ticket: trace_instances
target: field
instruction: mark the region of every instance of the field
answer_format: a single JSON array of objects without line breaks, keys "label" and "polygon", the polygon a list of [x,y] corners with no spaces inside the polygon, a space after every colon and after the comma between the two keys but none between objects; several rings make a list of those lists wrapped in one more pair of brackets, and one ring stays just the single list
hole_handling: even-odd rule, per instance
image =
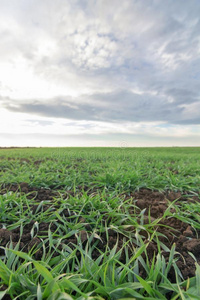
[{"label": "field", "polygon": [[0,299],[38,299],[58,300],[67,299],[94,299],[98,300],[109,299],[116,300],[129,299],[200,299],[200,152],[200,148],[177,148],[32,148],[0,149]]}]

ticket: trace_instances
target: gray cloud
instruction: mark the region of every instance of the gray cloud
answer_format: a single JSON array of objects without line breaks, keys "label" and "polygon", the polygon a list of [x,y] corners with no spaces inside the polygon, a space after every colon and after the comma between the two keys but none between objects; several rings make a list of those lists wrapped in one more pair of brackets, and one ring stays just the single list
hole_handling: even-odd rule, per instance
[{"label": "gray cloud", "polygon": [[186,104],[193,103],[199,101],[200,101],[200,93],[196,91],[189,90],[185,88],[173,88],[166,90],[166,92],[167,95],[172,97],[177,104]]},{"label": "gray cloud", "polygon": [[[166,96],[145,94],[139,95],[129,91],[121,91],[110,93],[86,95],[79,97],[79,105],[73,104],[73,97],[68,99],[63,97],[48,100],[48,103],[40,101],[22,102],[13,106],[12,103],[4,102],[4,107],[9,110],[15,112],[22,112],[29,113],[46,117],[63,118],[75,120],[100,121],[113,122],[127,121],[136,122],[142,122],[163,121],[168,123],[183,124],[200,124],[200,116],[195,118],[191,117],[191,112],[187,116],[187,109],[183,105],[185,102],[186,104],[196,102],[198,98],[195,93],[184,89],[171,89],[166,91]],[[168,100],[169,96],[174,101],[172,102]],[[87,99],[87,103],[84,101]]]}]

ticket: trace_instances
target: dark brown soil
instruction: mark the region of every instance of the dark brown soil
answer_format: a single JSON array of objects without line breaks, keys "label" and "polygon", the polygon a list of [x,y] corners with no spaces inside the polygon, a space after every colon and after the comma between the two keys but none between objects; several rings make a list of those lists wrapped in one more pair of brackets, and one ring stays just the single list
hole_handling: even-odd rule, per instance
[{"label": "dark brown soil", "polygon": [[[163,219],[156,227],[157,231],[161,233],[166,237],[159,237],[159,240],[165,244],[170,250],[174,242],[176,246],[176,250],[179,254],[177,264],[182,273],[184,280],[195,275],[195,261],[188,252],[188,251],[192,253],[196,258],[197,261],[200,265],[200,237],[198,237],[198,233],[188,224],[181,221],[173,217]],[[167,191],[166,193],[162,193],[145,189],[141,190],[141,191],[134,193],[134,198],[137,199],[136,205],[141,209],[147,208],[146,209],[145,215],[149,215],[148,214],[149,209],[152,221],[158,218],[162,217],[168,206],[168,201],[173,201],[177,199],[179,200],[175,203],[178,205],[181,201],[200,202],[200,198],[197,196],[190,196],[186,193],[182,194],[179,192],[175,192]],[[157,254],[156,243],[151,242],[148,248],[148,254],[151,259],[155,251]],[[168,259],[168,253],[163,250],[163,255]],[[176,278],[171,278],[172,283]],[[171,273],[172,277],[175,276]],[[173,212],[173,209],[170,211]]]},{"label": "dark brown soil", "polygon": [[[59,197],[59,195],[60,195],[58,191],[45,188],[41,188],[31,187],[25,182],[23,182],[19,184],[10,184],[2,185],[0,192],[1,195],[5,194],[8,191],[16,192],[20,192],[23,194],[28,194],[27,197],[29,199],[33,199],[42,201],[45,200],[51,200],[55,197]],[[68,193],[70,193],[69,191]]]},{"label": "dark brown soil", "polygon": [[[51,200],[55,197],[59,197],[60,195],[59,191],[58,191],[58,187],[55,189],[48,188],[42,188],[44,187],[38,188],[29,186],[27,182],[23,182],[19,184],[2,184],[0,187],[0,195],[2,195],[9,191],[16,192],[20,192],[23,194],[28,194],[27,197],[29,199],[33,199],[42,201],[43,200]],[[95,193],[93,192],[98,192],[98,189],[95,187],[91,187],[91,188],[83,186],[77,186],[76,191],[72,190],[62,191],[62,197],[66,198],[70,196],[76,196],[78,192],[79,196],[81,196],[83,192],[87,192],[86,191],[90,194]],[[66,186],[60,186],[59,188],[61,189],[65,187]]]},{"label": "dark brown soil", "polygon": [[[159,236],[159,240],[170,249],[175,242],[177,255],[177,264],[185,280],[195,275],[195,261],[188,252],[191,252],[195,257],[198,263],[200,263],[200,239],[197,234],[198,232],[193,229],[190,225],[179,220],[173,217],[166,217],[160,221],[157,225],[151,228],[152,232],[156,230],[163,235]],[[199,196],[194,196],[184,193],[167,191],[164,193],[143,189],[130,195],[120,195],[126,200],[130,199],[130,203],[136,206],[136,210],[141,210],[146,209],[143,220],[143,224],[149,224],[159,218],[162,218],[164,213],[168,207],[168,203],[178,199],[177,203],[183,201],[200,202]],[[56,232],[58,226],[54,224],[49,224],[44,222],[40,223],[37,233],[34,236],[30,234],[35,221],[31,221],[30,223],[24,226],[22,235],[20,237],[20,227],[10,231],[1,227],[0,232],[0,246],[4,247],[12,241],[14,247],[19,241],[19,249],[27,252],[35,247],[35,259],[41,259],[43,252],[42,247],[40,247],[41,239],[47,239],[47,248],[48,246],[48,229],[50,228],[51,232]],[[19,191],[28,194],[27,198],[33,198],[40,201],[45,200],[52,200],[60,195],[58,191],[42,188],[38,189],[31,187],[26,183],[22,183],[19,185],[10,185],[2,186],[0,193],[3,194],[8,190],[14,192]],[[105,251],[107,244],[111,250],[118,241],[117,250],[120,250],[127,239],[124,234],[119,234],[110,228],[107,235],[106,232],[99,232],[100,240],[98,237],[94,238],[92,243],[96,243],[97,247],[93,252],[93,258],[95,259],[100,255],[98,250]],[[84,247],[87,242],[92,230],[90,225],[84,223],[84,217],[80,217],[78,222],[83,223],[83,227],[78,236],[74,235],[67,239],[63,239],[59,249],[60,250],[67,245],[74,249],[79,237]],[[158,253],[156,241],[152,240],[147,247],[147,254],[150,260]],[[65,209],[62,213],[65,217],[70,219],[76,214]],[[145,242],[148,243],[148,233],[144,230],[140,232],[144,237]],[[136,232],[134,226],[127,228],[127,234]],[[174,283],[175,277],[172,269],[169,280]],[[162,250],[162,254],[168,261],[169,252]],[[125,254],[122,250],[120,261],[125,262]],[[145,277],[145,271],[141,269],[141,276]],[[105,216],[104,221],[109,222],[109,216]],[[130,256],[132,247],[136,246],[133,243],[130,247]],[[33,215],[37,208],[37,204],[33,209]],[[66,192],[66,200],[69,193],[70,192]],[[0,255],[3,254],[3,250],[0,250]],[[55,251],[54,255],[59,255]],[[151,217],[149,217],[149,212]]]}]

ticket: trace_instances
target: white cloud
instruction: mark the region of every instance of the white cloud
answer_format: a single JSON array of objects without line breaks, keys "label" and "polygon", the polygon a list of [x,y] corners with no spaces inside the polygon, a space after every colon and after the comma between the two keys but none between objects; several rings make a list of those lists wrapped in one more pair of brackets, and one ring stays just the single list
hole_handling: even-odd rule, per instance
[{"label": "white cloud", "polygon": [[[67,134],[68,130],[78,135],[81,130],[86,134],[102,135],[110,133],[128,134],[132,133],[136,134],[160,136],[186,136],[195,132],[193,124],[199,124],[200,82],[200,23],[199,14],[200,4],[198,0],[187,1],[183,5],[181,0],[154,1],[116,0],[63,1],[15,0],[0,0],[0,37],[1,41],[0,58],[0,105],[5,108],[7,103],[9,110],[2,110],[6,118],[7,126],[2,129],[2,133],[8,133],[12,130],[7,119],[15,117],[17,125],[15,127],[16,132],[27,132],[34,133],[40,131],[47,135],[52,130],[56,135],[56,129]],[[74,122],[72,127],[65,127],[64,119],[69,121],[70,115]],[[47,122],[45,126],[33,121],[34,119]],[[185,124],[183,130],[176,124]],[[170,126],[160,127],[163,122]],[[19,109],[24,113],[19,116]],[[84,125],[80,123],[85,121],[88,126]],[[155,119],[157,125],[152,125]]]}]

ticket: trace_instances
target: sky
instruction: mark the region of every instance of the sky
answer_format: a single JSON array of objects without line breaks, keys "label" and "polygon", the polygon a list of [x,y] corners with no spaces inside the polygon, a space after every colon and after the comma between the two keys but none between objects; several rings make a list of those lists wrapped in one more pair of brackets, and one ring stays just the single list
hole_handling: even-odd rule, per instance
[{"label": "sky", "polygon": [[0,146],[40,146],[82,146],[138,147],[165,146],[200,146],[200,0],[180,0],[70,0],[0,0]]}]

